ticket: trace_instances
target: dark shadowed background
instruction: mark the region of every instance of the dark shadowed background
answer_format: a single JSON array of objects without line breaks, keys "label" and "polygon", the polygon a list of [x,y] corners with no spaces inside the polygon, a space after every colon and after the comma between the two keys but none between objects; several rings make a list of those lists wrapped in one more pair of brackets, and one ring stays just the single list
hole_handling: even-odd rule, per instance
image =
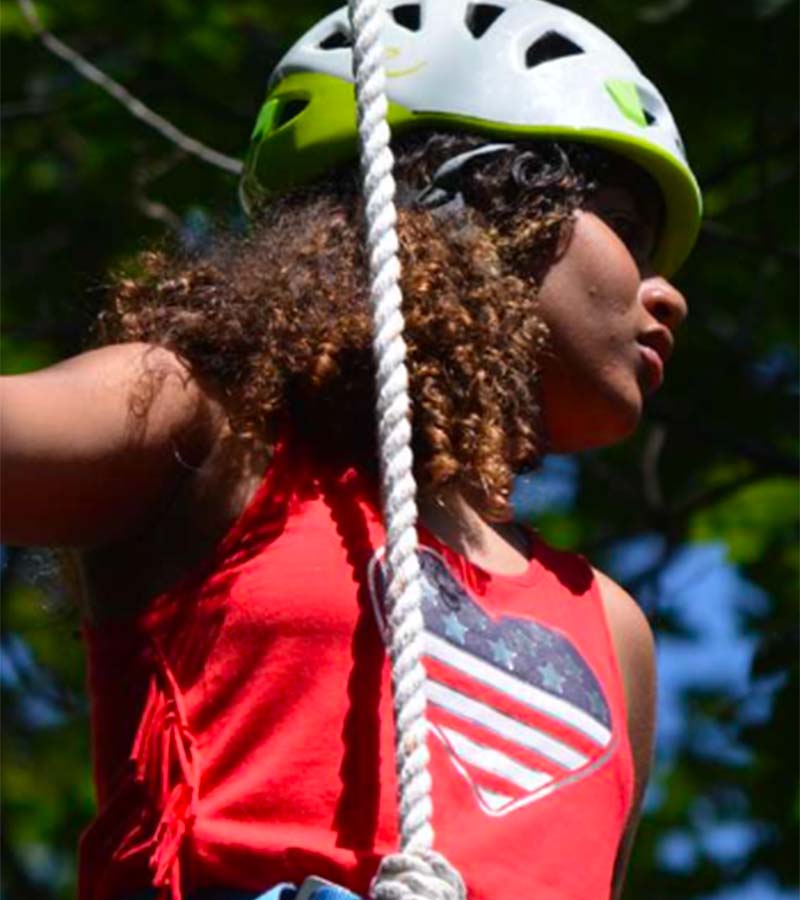
[{"label": "dark shadowed background", "polygon": [[[519,486],[519,506],[554,543],[583,551],[637,595],[657,630],[661,684],[657,764],[626,894],[628,900],[777,900],[795,896],[798,883],[798,765],[797,215],[797,5],[789,0],[596,0],[565,3],[614,35],[667,95],[705,194],[707,217],[695,255],[677,279],[691,307],[666,386],[653,401],[638,437],[613,451],[552,459],[536,481]],[[168,231],[201,246],[214,222],[240,222],[233,175],[187,154],[160,136],[42,47],[13,0],[2,0],[2,365],[5,373],[30,370],[81,350],[110,270]],[[79,623],[48,574],[49,558],[4,547],[0,686],[2,690],[2,897],[30,900],[73,897],[77,835],[94,813]],[[37,6],[46,26],[186,133],[231,156],[242,156],[272,66],[294,38],[335,3],[306,0],[139,0],[135,3],[48,1]]]}]

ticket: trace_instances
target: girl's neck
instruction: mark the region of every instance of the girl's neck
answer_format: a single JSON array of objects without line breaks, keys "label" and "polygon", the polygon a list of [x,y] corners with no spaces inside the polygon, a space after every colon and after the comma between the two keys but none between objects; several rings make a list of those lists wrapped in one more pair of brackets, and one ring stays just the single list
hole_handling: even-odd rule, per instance
[{"label": "girl's neck", "polygon": [[506,576],[523,574],[529,568],[531,548],[529,537],[521,527],[512,522],[492,523],[486,522],[462,494],[455,491],[441,496],[421,495],[418,502],[420,522],[438,540],[473,564],[490,573]]}]

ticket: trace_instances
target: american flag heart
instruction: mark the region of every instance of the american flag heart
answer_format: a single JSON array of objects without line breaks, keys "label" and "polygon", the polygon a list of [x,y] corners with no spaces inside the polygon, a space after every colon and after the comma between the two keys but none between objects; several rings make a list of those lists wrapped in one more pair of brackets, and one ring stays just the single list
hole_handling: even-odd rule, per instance
[{"label": "american flag heart", "polygon": [[[480,807],[487,815],[502,816],[590,774],[608,758],[614,736],[609,706],[598,681],[586,661],[566,636],[529,619],[490,616],[456,579],[441,556],[429,548],[418,549],[423,579],[424,651],[423,660],[428,677],[426,687],[429,727],[446,748],[454,767],[469,783]],[[369,566],[369,586],[378,621],[385,638],[386,630],[382,599],[384,579],[381,550],[376,553]]]}]

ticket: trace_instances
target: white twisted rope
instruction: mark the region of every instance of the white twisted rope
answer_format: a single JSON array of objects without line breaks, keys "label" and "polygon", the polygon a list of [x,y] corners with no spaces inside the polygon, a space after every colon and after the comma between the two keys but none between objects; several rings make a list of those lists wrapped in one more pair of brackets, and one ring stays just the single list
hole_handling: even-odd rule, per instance
[{"label": "white twisted rope", "polygon": [[401,852],[385,858],[370,890],[376,900],[457,900],[466,896],[459,874],[433,848],[431,788],[426,741],[425,674],[421,661],[423,625],[416,529],[416,488],[412,468],[410,406],[399,280],[400,271],[394,200],[393,158],[389,145],[381,28],[384,14],[382,0],[350,0],[348,5],[353,42],[353,70],[356,88],[374,327],[373,347],[376,365],[378,435],[386,542],[386,600],[390,638],[396,741],[400,844]]}]

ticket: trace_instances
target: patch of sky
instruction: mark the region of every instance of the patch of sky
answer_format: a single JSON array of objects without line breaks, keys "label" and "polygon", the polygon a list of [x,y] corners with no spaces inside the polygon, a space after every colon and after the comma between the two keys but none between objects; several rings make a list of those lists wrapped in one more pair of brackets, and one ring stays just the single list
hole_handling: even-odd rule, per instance
[{"label": "patch of sky", "polygon": [[796,348],[788,344],[783,344],[774,348],[768,353],[755,362],[750,369],[751,376],[755,385],[764,390],[782,389],[795,396],[800,392],[800,364]]},{"label": "patch of sky", "polygon": [[53,687],[50,681],[50,676],[38,665],[28,644],[19,636],[13,633],[5,633],[0,644],[0,684],[4,688],[19,694],[22,699],[18,712],[22,724],[32,730],[55,727],[64,723],[65,713],[53,695]]},{"label": "patch of sky", "polygon": [[782,888],[771,874],[767,872],[757,872],[745,882],[738,886],[727,888],[715,893],[703,895],[699,900],[798,900],[798,893],[796,889],[790,889]]},{"label": "patch of sky", "polygon": [[[657,756],[660,766],[669,766],[690,737],[693,748],[710,758],[735,764],[747,762],[749,756],[725,725],[712,718],[693,720],[689,736],[684,696],[688,690],[716,691],[732,700],[749,719],[762,721],[771,715],[773,695],[783,676],[752,682],[750,674],[756,639],[742,631],[742,613],[763,612],[769,599],[763,591],[745,579],[737,568],[728,562],[726,546],[721,542],[684,545],[670,551],[661,535],[649,534],[619,543],[604,561],[611,575],[632,588],[646,609],[663,611],[679,624],[679,633],[657,635],[659,684],[657,719]],[[672,830],[661,839],[657,852],[662,866],[677,873],[694,871],[704,855],[725,867],[747,857],[763,837],[758,824],[744,820],[720,822],[697,806],[702,819],[693,830]],[[759,876],[740,888],[702,898],[706,900],[785,900],[789,895],[780,892],[768,878]],[[644,801],[646,810],[658,809],[666,798],[656,778]]]},{"label": "patch of sky", "polygon": [[684,874],[692,872],[696,867],[699,861],[699,849],[693,836],[688,830],[676,829],[666,833],[659,841],[656,853],[660,867],[670,872]]},{"label": "patch of sky", "polygon": [[[734,871],[741,865],[742,861],[750,857],[770,834],[768,825],[747,820],[716,821],[702,803],[697,803],[700,815],[694,815],[692,828],[671,829],[662,836],[656,849],[659,865],[668,871],[678,874],[687,874],[696,870],[704,860],[710,860],[719,868]],[[747,882],[759,892],[753,895],[768,900],[783,900],[787,895],[780,892],[775,883],[760,873],[757,877]],[[750,900],[750,894],[740,893],[737,887],[732,893],[725,892],[706,896],[701,900],[718,900],[722,898],[734,900]]]},{"label": "patch of sky", "polygon": [[18,688],[20,684],[19,674],[15,665],[13,658],[4,645],[5,639],[0,646],[0,684],[3,688],[14,689]]},{"label": "patch of sky", "polygon": [[656,776],[651,778],[647,786],[643,803],[643,810],[645,814],[653,813],[659,810],[663,805],[666,800],[666,793],[664,788],[657,779],[658,776],[656,772]]},{"label": "patch of sky", "polygon": [[[635,593],[646,609],[655,607],[673,617],[685,633],[681,635],[665,634],[658,636],[659,703],[657,744],[659,753],[671,757],[677,752],[684,737],[685,719],[682,696],[687,689],[720,690],[732,697],[744,700],[751,693],[750,672],[756,639],[741,632],[739,612],[762,610],[767,602],[765,593],[742,577],[741,573],[727,561],[725,544],[717,543],[684,545],[666,556],[664,539],[659,535],[644,535],[617,545],[606,560],[611,575],[626,584],[636,584]],[[711,755],[736,754],[736,749],[721,730],[711,723],[698,738]],[[763,698],[755,702],[755,713],[768,716],[770,691],[759,692]]]},{"label": "patch of sky", "polygon": [[620,542],[613,546],[604,559],[604,563],[610,575],[624,585],[631,586],[636,599],[646,612],[652,610],[658,598],[658,576],[668,557],[667,543],[661,534],[640,534],[634,538]]},{"label": "patch of sky", "polygon": [[[761,834],[757,825],[747,821],[730,821],[732,822],[707,823],[693,831],[686,829],[674,829],[666,833],[659,842],[656,853],[660,865],[668,871],[678,874],[687,874],[695,870],[701,861],[701,855],[711,859],[717,864],[723,867],[735,865],[755,850],[761,840]],[[773,894],[767,894],[771,899]]]},{"label": "patch of sky", "polygon": [[578,490],[578,462],[573,456],[559,455],[546,456],[541,467],[534,472],[521,474],[515,479],[511,499],[515,521],[529,521],[544,513],[557,513],[566,512],[574,506]]},{"label": "patch of sky", "polygon": [[710,823],[703,828],[698,830],[698,839],[705,853],[717,863],[723,866],[735,865],[744,858],[748,857],[761,842],[762,837],[759,828],[751,821],[731,821],[727,822]]},{"label": "patch of sky", "polygon": [[737,716],[742,724],[749,726],[755,726],[760,725],[768,721],[772,714],[774,694],[784,686],[789,677],[788,670],[768,676],[762,677],[752,683],[750,691],[740,704]]},{"label": "patch of sky", "polygon": [[72,877],[73,865],[70,855],[55,852],[48,846],[36,843],[20,843],[18,849],[26,872],[29,878],[37,884],[48,890],[48,896],[52,889],[65,887]]},{"label": "patch of sky", "polygon": [[179,233],[180,240],[184,248],[190,252],[201,252],[208,248],[212,232],[212,224],[207,212],[200,207],[192,207],[185,214]]},{"label": "patch of sky", "polygon": [[65,722],[65,714],[52,702],[46,696],[30,693],[25,696],[24,704],[22,704],[19,717],[25,727],[33,731],[59,727]]},{"label": "patch of sky", "polygon": [[20,685],[26,672],[30,671],[35,665],[32,653],[29,647],[23,639],[14,633],[6,632],[0,641],[0,683],[4,687],[15,688]]}]

